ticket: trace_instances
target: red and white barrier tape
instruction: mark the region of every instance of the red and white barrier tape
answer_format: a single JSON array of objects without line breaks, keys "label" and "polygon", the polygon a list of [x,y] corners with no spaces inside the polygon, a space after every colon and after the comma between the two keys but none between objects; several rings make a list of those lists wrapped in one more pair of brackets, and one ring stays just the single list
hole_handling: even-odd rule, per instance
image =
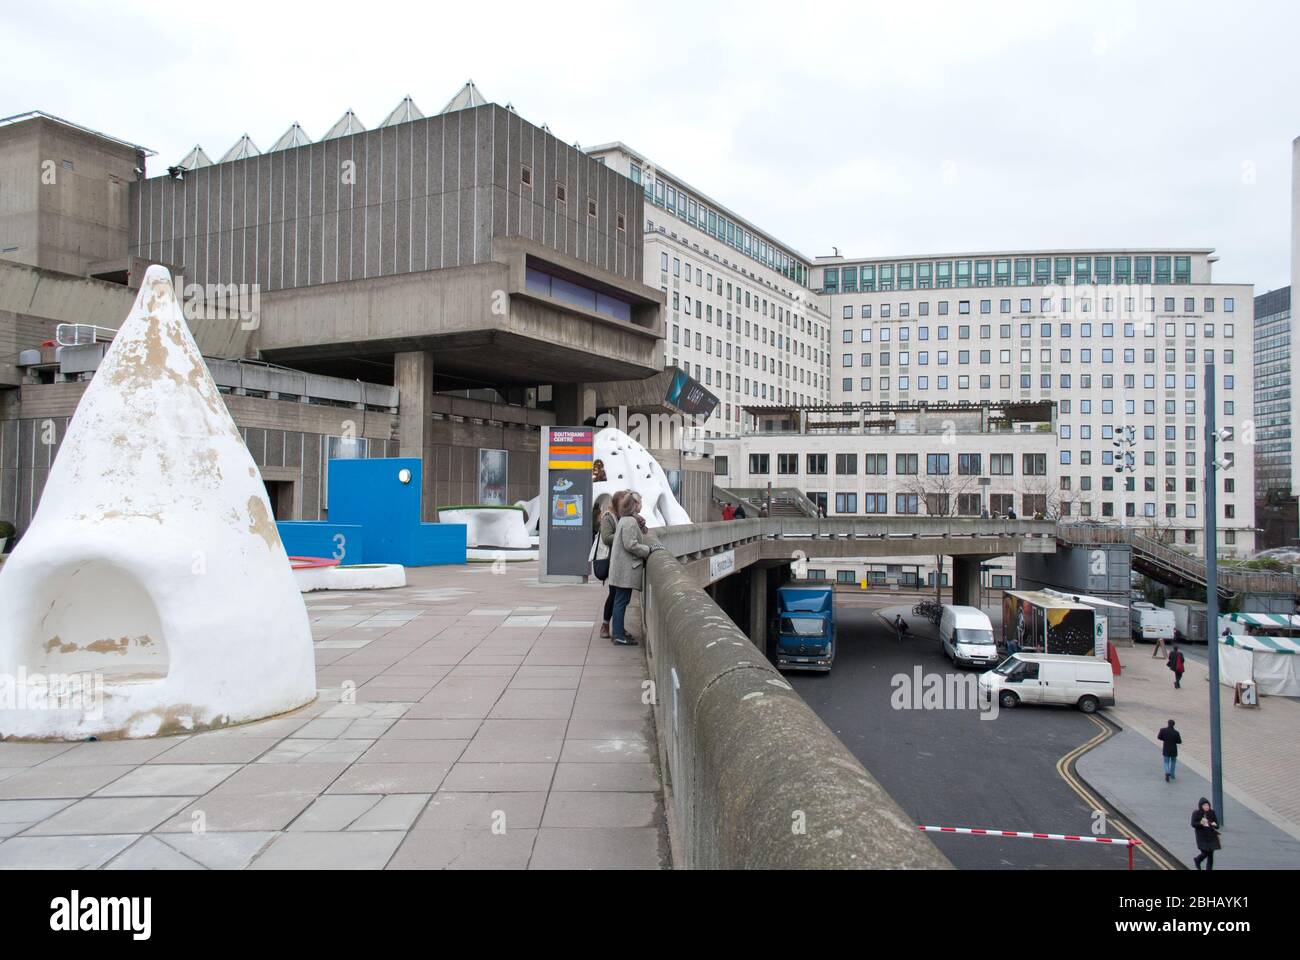
[{"label": "red and white barrier tape", "polygon": [[924,832],[1018,838],[1097,843],[1123,846],[1128,848],[1128,869],[1133,870],[1133,848],[1142,844],[1140,840],[1128,838],[1104,837],[1043,833],[1023,831],[1009,831],[979,828],[944,827],[937,826],[918,825],[917,829]]}]

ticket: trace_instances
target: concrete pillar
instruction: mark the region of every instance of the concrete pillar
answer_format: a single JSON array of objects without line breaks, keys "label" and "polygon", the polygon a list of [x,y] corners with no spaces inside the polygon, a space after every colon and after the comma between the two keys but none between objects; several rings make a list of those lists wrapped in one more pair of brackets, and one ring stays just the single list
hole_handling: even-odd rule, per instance
[{"label": "concrete pillar", "polygon": [[596,389],[586,384],[577,384],[553,384],[552,389],[552,398],[558,426],[578,426],[596,417]]},{"label": "concrete pillar", "polygon": [[980,607],[980,569],[983,558],[978,556],[952,556],[952,605]]},{"label": "concrete pillar", "polygon": [[434,364],[432,351],[415,351],[395,354],[394,383],[399,392],[399,456],[414,457],[422,459],[422,520],[437,521],[434,513],[436,506],[434,493],[435,461],[430,418]]},{"label": "concrete pillar", "polygon": [[769,615],[768,592],[768,569],[754,564],[744,574],[749,577],[748,610],[749,638],[765,656],[769,656],[767,633]]}]

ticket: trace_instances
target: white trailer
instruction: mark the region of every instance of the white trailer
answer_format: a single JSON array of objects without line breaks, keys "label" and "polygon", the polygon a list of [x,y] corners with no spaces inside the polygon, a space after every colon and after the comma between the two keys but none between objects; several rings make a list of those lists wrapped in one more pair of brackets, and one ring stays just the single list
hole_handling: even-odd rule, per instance
[{"label": "white trailer", "polygon": [[1171,612],[1175,619],[1175,638],[1178,642],[1203,643],[1208,642],[1206,627],[1207,606],[1205,602],[1186,599],[1166,599],[1164,608]]}]

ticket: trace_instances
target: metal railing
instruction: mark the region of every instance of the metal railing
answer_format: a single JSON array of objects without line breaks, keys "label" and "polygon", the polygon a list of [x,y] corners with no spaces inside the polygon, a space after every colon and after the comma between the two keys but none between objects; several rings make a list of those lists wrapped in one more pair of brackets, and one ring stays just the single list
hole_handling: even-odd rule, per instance
[{"label": "metal railing", "polygon": [[[1135,562],[1143,561],[1152,567],[1161,569],[1201,586],[1206,584],[1205,562],[1201,557],[1186,553],[1133,528],[1103,524],[1059,524],[1057,536],[1063,542],[1073,544],[1105,544],[1130,545]],[[1300,596],[1300,576],[1279,572],[1243,570],[1221,562],[1218,568],[1219,592],[1223,594],[1246,593],[1264,593]]]}]

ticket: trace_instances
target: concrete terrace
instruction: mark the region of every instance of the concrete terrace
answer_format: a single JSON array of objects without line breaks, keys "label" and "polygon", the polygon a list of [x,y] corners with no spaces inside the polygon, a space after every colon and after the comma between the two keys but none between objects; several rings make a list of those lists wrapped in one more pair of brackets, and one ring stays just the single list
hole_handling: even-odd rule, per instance
[{"label": "concrete terrace", "polygon": [[597,636],[603,587],[538,584],[536,563],[408,569],[408,586],[395,591],[306,594],[316,646],[319,700],[290,714],[220,731],[148,740],[71,743],[0,743],[0,868],[215,869],[668,868],[670,860],[653,718],[641,695],[647,673],[643,647],[618,648]]}]

